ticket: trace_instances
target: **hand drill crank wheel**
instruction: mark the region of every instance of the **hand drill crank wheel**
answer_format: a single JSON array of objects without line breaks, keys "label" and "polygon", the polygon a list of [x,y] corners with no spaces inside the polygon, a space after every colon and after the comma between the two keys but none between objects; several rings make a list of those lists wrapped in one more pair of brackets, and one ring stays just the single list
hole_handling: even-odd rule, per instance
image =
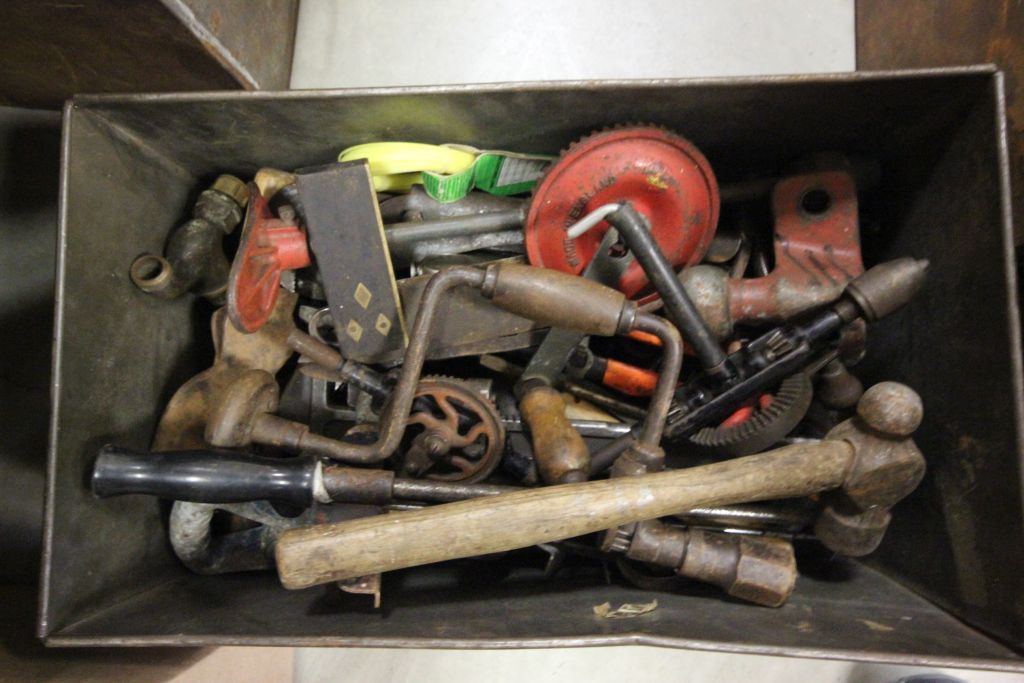
[{"label": "hand drill crank wheel", "polygon": [[401,466],[404,475],[440,481],[455,481],[471,484],[486,479],[499,464],[503,452],[505,438],[504,427],[495,407],[472,388],[453,378],[427,378],[421,379],[416,392],[415,406],[430,405],[413,410],[408,419],[409,433],[414,434]]}]

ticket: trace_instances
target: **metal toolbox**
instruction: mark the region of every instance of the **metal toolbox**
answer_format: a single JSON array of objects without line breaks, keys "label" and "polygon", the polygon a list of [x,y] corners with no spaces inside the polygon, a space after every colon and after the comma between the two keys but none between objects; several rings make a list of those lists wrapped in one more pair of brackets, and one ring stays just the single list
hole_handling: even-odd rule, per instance
[{"label": "metal toolbox", "polygon": [[[730,651],[1024,670],[1024,559],[1021,471],[1022,386],[1020,337],[1001,74],[991,66],[800,77],[666,81],[610,81],[275,93],[225,93],[78,97],[65,108],[51,437],[39,633],[52,645],[329,645],[488,648],[644,644]],[[769,173],[805,153],[835,149],[879,159],[884,180],[861,200],[880,223],[863,229],[867,265],[907,254],[932,261],[926,294],[900,315],[873,328],[867,360],[858,368],[866,383],[888,378],[908,383],[924,396],[926,418],[916,438],[930,465],[925,484],[900,506],[884,545],[868,563],[807,560],[790,604],[775,611],[732,602],[715,594],[658,594],[659,610],[643,619],[604,620],[591,610],[602,602],[646,602],[650,594],[606,582],[599,573],[545,581],[537,572],[466,571],[462,563],[386,575],[383,610],[372,611],[356,597],[330,590],[284,591],[271,573],[206,577],[188,573],[166,544],[166,506],[149,497],[94,500],[86,482],[97,448],[109,440],[144,450],[172,390],[210,361],[200,303],[151,299],[132,287],[127,267],[138,253],[158,250],[169,228],[187,211],[197,186],[223,171],[249,176],[262,165],[292,168],[330,162],[346,144],[387,139],[472,143],[478,147],[553,152],[593,129],[634,121],[665,125],[695,141],[725,181],[749,170]]]},{"label": "metal toolbox", "polygon": [[143,88],[156,91],[233,89],[272,89],[288,87],[298,11],[298,0],[261,0],[257,2],[229,3],[204,0],[149,0],[127,3],[116,0],[93,0],[87,3],[46,4],[28,0],[8,0],[0,5],[0,21],[9,36],[0,46],[0,101],[5,105],[59,109],[62,103],[76,92],[130,92]]}]

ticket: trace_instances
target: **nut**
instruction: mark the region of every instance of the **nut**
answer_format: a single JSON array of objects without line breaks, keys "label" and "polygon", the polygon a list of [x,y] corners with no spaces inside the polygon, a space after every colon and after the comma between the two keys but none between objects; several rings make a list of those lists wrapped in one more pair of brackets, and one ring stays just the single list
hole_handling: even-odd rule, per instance
[{"label": "nut", "polygon": [[233,199],[239,206],[243,208],[247,205],[249,197],[249,191],[247,185],[241,180],[234,176],[225,174],[218,177],[214,182],[210,189],[217,191]]},{"label": "nut", "polygon": [[607,530],[602,541],[601,550],[604,552],[626,553],[630,546],[637,524],[634,523]]},{"label": "nut", "polygon": [[771,537],[739,537],[693,529],[689,533],[689,543],[683,563],[677,571],[681,575],[721,586],[729,595],[764,606],[777,607],[785,603],[794,588],[797,574],[795,559],[791,544],[784,540]]},{"label": "nut", "polygon": [[792,545],[783,539],[771,537],[751,538],[742,536],[739,540],[739,559],[737,564],[735,580],[725,589],[729,595],[761,605],[771,607],[778,607],[784,604],[794,589],[797,573],[796,564]]}]

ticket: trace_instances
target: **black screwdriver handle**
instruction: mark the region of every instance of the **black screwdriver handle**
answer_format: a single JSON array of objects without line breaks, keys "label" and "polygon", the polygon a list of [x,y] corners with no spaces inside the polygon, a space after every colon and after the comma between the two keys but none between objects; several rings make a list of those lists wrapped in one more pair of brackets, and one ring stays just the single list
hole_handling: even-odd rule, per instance
[{"label": "black screwdriver handle", "polygon": [[100,498],[130,494],[152,495],[167,499],[191,502],[222,504],[263,500],[270,500],[302,506],[312,505],[317,461],[313,458],[266,458],[225,451],[199,450],[160,452],[140,452],[109,445],[101,447],[93,472],[92,491]]}]

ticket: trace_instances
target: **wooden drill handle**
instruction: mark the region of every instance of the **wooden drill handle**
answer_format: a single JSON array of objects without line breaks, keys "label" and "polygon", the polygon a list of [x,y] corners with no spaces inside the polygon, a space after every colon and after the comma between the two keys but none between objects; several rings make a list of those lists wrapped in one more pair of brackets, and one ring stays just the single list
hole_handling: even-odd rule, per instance
[{"label": "wooden drill handle", "polygon": [[440,505],[422,509],[284,531],[277,540],[275,554],[280,580],[286,588],[297,589],[364,575],[466,557],[511,550],[564,539],[706,506],[804,496],[841,486],[853,457],[853,447],[844,441],[823,441],[817,444],[798,444],[751,456],[703,466],[648,475],[548,487]]},{"label": "wooden drill handle", "polygon": [[539,385],[526,390],[519,402],[520,414],[529,428],[537,466],[543,482],[554,484],[586,481],[589,474],[590,452],[583,439],[565,415],[566,405],[560,393],[550,386]]}]

